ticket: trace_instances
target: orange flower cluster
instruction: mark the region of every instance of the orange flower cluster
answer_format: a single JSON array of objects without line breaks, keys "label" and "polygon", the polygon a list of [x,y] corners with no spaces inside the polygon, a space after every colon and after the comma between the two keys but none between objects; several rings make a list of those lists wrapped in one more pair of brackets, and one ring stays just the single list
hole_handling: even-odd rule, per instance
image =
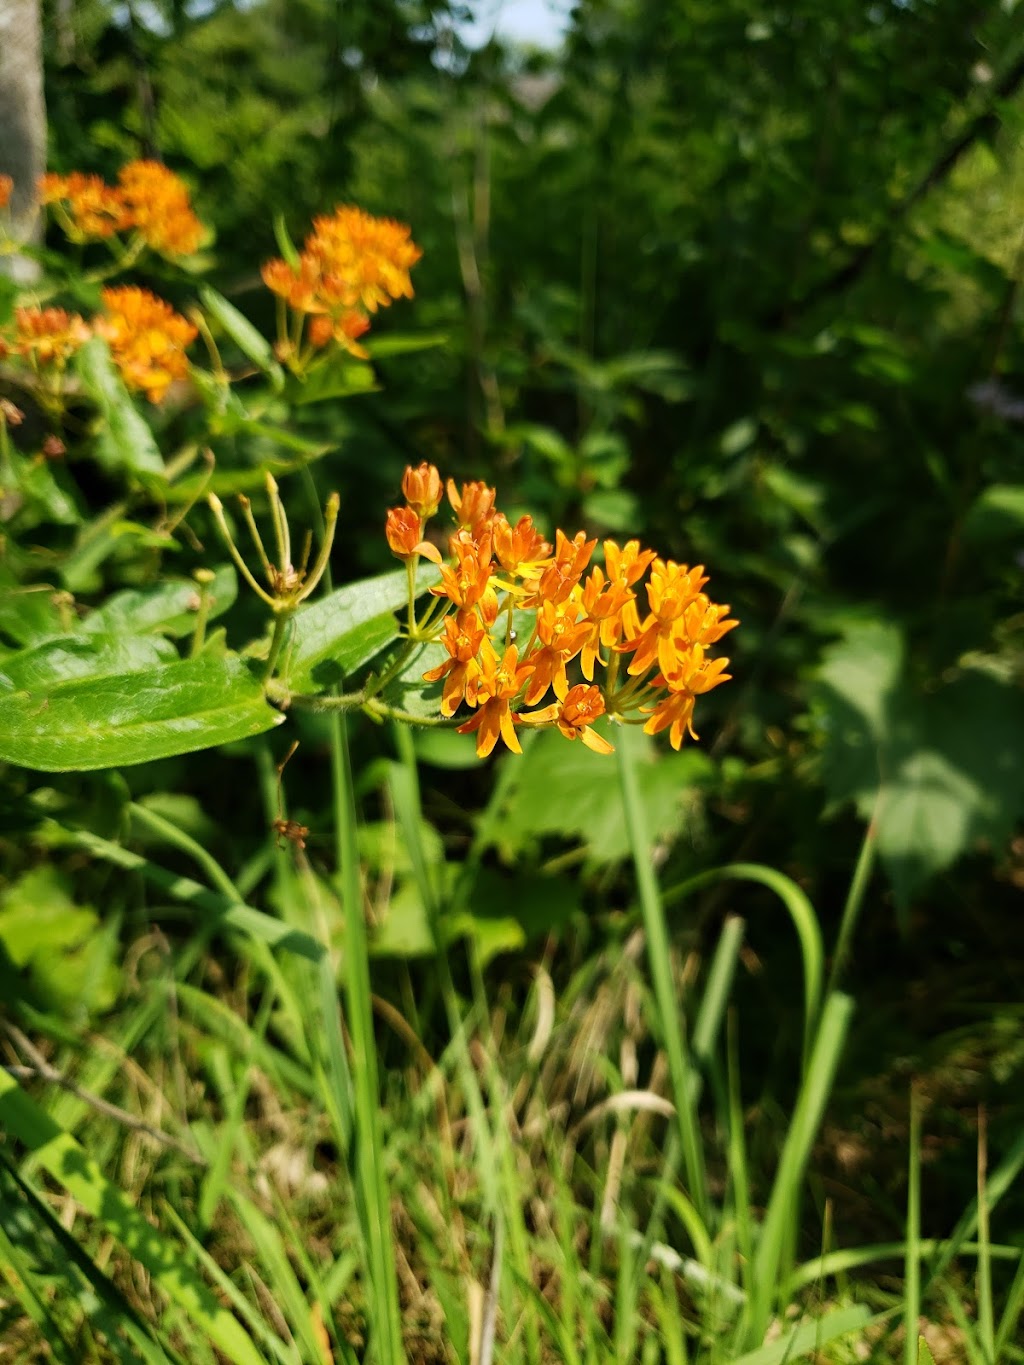
[{"label": "orange flower cluster", "polygon": [[0,175],[0,209],[4,209],[8,206],[13,190],[13,179],[7,175]]},{"label": "orange flower cluster", "polygon": [[14,311],[14,338],[11,350],[36,364],[64,366],[68,360],[91,336],[90,328],[80,316],[58,308],[20,307]]},{"label": "orange flower cluster", "polygon": [[[678,750],[687,733],[697,739],[692,720],[696,698],[729,679],[727,658],[710,659],[707,651],[738,623],[702,590],[708,581],[702,570],[662,559],[633,539],[622,546],[611,540],[604,541],[604,567],[589,565],[598,542],[579,531],[571,540],[559,529],[552,547],[525,515],[513,526],[495,506],[495,491],[480,482],[446,488],[458,527],[448,538],[448,561],[426,537],[426,524],[441,502],[441,478],[427,463],[407,469],[402,485],[407,505],[389,510],[385,530],[391,550],[410,566],[422,555],[440,565],[441,583],[430,590],[438,601],[415,630],[418,637],[437,639],[447,657],[423,676],[426,681],[443,681],[440,710],[448,718],[464,703],[475,713],[458,728],[461,733],[477,733],[477,754],[487,756],[500,738],[512,752],[521,752],[516,726],[551,726],[602,754],[613,748],[592,726],[604,714],[626,723],[642,723],[648,735],[668,730],[671,744]],[[516,632],[530,633],[523,648],[516,641]],[[570,668],[582,675],[582,681],[570,680]]]},{"label": "orange flower cluster", "polygon": [[366,354],[357,339],[369,328],[369,316],[398,298],[414,296],[409,271],[423,253],[412,241],[408,227],[393,220],[375,217],[354,206],[339,206],[331,216],[317,217],[295,266],[282,259],[271,260],[262,267],[262,278],[269,289],[286,303],[296,315],[309,317],[308,336],[311,345],[319,349],[334,341],[351,354],[364,359]]},{"label": "orange flower cluster", "polygon": [[105,311],[94,320],[95,332],[107,340],[114,360],[129,388],[144,392],[150,401],[157,404],[163,400],[171,383],[188,375],[185,348],[197,337],[197,328],[149,291],[133,286],[108,287],[101,292]]},{"label": "orange flower cluster", "polygon": [[135,233],[140,243],[166,256],[191,255],[198,247],[205,230],[192,209],[188,189],[177,175],[157,161],[143,160],[126,164],[119,173],[117,186],[109,186],[97,175],[72,172],[68,175],[46,174],[38,182],[42,204],[59,206],[60,215],[70,235],[80,241],[108,238],[120,233]]}]

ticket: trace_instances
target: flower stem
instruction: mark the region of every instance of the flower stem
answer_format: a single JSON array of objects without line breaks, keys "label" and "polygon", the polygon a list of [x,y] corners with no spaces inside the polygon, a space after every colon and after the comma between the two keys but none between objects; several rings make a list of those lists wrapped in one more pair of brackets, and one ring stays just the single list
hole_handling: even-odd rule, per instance
[{"label": "flower stem", "polygon": [[651,859],[651,849],[644,832],[637,780],[630,745],[622,742],[615,747],[625,823],[633,857],[660,1033],[666,1052],[690,1198],[707,1226],[708,1199],[701,1137],[695,1099],[698,1092],[693,1064],[687,1047],[685,1019],[677,1004],[671,965],[670,942],[658,885]]}]

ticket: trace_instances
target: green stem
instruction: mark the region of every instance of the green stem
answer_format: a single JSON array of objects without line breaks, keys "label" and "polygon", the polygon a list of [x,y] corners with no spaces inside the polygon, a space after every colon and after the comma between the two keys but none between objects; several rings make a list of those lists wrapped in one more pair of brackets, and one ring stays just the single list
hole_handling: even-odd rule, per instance
[{"label": "green stem", "polygon": [[376,1043],[374,1035],[368,947],[361,886],[352,770],[344,715],[334,712],[329,719],[333,798],[336,827],[336,854],[340,877],[345,928],[344,981],[346,1009],[353,1057],[355,1148],[354,1178],[359,1191],[368,1264],[368,1296],[375,1309],[370,1326],[378,1365],[400,1365],[405,1359],[401,1333],[396,1266],[392,1234],[390,1206],[384,1168],[384,1153]]},{"label": "green stem", "polygon": [[292,613],[283,611],[275,614],[273,631],[264,674],[264,682],[269,681],[273,676],[282,648]]},{"label": "green stem", "polygon": [[848,960],[853,936],[865,893],[870,882],[877,853],[876,817],[878,803],[867,825],[841,917],[840,928],[826,989],[826,995],[831,994],[837,987]]},{"label": "green stem", "polygon": [[[402,1338],[395,1251],[385,1167],[379,1079],[373,1019],[368,941],[364,916],[357,833],[358,821],[345,715],[336,709],[329,717],[330,748],[336,855],[345,924],[344,981],[345,1006],[354,1063],[350,1070],[354,1142],[350,1145],[353,1181],[364,1246],[371,1357],[380,1365],[404,1365],[406,1357]],[[303,474],[314,517],[323,518],[311,473],[304,467]],[[321,965],[325,1009],[335,1005],[333,983],[325,979]],[[331,590],[330,571],[325,565],[324,579],[327,590]],[[325,1018],[324,1027],[330,1039],[332,1022]],[[342,1051],[337,1060],[343,1067],[348,1062]],[[327,532],[321,519],[321,536]]]},{"label": "green stem", "polygon": [[645,836],[635,770],[628,744],[620,743],[615,747],[624,817],[634,863],[660,1031],[667,1055],[689,1193],[694,1205],[707,1227],[709,1208],[702,1145],[696,1105],[697,1086],[694,1069],[687,1047],[684,1017],[677,1004],[671,965],[669,937],[658,885],[651,861],[651,849]]}]

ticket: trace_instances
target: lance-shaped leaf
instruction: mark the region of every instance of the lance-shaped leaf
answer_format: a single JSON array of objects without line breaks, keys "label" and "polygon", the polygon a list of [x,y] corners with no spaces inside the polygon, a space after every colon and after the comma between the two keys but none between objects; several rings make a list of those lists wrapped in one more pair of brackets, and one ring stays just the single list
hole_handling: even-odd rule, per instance
[{"label": "lance-shaped leaf", "polygon": [[[366,663],[400,635],[400,625],[394,614],[405,607],[408,597],[407,575],[404,569],[344,586],[317,601],[296,616],[288,658],[283,671],[294,691],[320,690],[345,678]],[[416,590],[421,593],[439,578],[432,565],[420,568]]]},{"label": "lance-shaped leaf", "polygon": [[106,342],[95,336],[77,354],[77,368],[84,387],[98,409],[100,420],[97,429],[96,455],[107,469],[156,476],[162,480],[165,476],[164,463],[152,432],[134,405],[112,361]]},{"label": "lance-shaped leaf", "polygon": [[265,732],[285,719],[267,704],[260,681],[237,657],[202,656],[138,671],[103,677],[81,678],[0,692],[0,759],[25,767],[51,771],[81,771],[125,766],[212,747]]}]

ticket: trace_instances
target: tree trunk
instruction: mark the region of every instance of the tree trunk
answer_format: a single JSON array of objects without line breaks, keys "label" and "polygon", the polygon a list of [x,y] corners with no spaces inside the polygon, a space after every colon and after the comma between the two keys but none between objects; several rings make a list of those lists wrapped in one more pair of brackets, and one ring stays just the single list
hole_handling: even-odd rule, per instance
[{"label": "tree trunk", "polygon": [[[39,237],[37,181],[46,168],[46,121],[43,82],[40,0],[0,0],[0,173],[13,177],[14,185],[10,208],[14,237],[26,243]],[[30,282],[39,273],[35,263],[20,255],[0,255],[0,270],[20,282]]]}]

